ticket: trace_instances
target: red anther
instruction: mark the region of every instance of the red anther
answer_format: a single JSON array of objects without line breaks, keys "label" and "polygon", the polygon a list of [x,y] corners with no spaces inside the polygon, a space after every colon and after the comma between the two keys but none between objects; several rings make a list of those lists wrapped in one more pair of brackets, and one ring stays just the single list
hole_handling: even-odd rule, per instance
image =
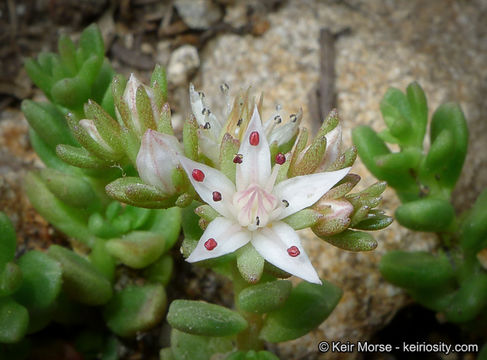
[{"label": "red anther", "polygon": [[204,173],[200,170],[199,169],[195,169],[192,171],[192,175],[193,179],[199,182],[201,182],[203,181],[205,177]]},{"label": "red anther", "polygon": [[205,248],[209,251],[213,250],[217,245],[217,243],[214,238],[209,238],[204,244]]},{"label": "red anther", "polygon": [[251,145],[256,146],[258,145],[260,140],[259,133],[257,131],[253,131],[250,135],[249,137],[249,141]]},{"label": "red anther", "polygon": [[242,162],[242,158],[244,157],[240,154],[236,154],[233,160],[234,163],[237,164],[241,164]]},{"label": "red anther", "polygon": [[213,197],[213,201],[217,202],[222,200],[222,196],[220,192],[216,191],[215,191],[212,193]]},{"label": "red anther", "polygon": [[[295,246],[291,246],[291,247],[287,249],[288,254],[292,257],[295,257],[299,255],[300,254],[300,250]],[[206,247],[206,242],[205,245]]]},{"label": "red anther", "polygon": [[279,152],[275,157],[275,162],[280,165],[281,165],[285,163],[286,159],[285,155]]}]

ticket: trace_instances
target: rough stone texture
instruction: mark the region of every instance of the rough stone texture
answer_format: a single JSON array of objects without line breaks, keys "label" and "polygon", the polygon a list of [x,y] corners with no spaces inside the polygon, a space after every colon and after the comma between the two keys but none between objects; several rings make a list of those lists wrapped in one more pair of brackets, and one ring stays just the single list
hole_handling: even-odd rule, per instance
[{"label": "rough stone texture", "polygon": [[200,62],[197,49],[191,45],[183,45],[174,51],[171,55],[169,59],[169,63],[167,69],[167,74],[168,82],[172,85],[176,86],[181,85],[186,85],[188,78],[198,69]]},{"label": "rough stone texture", "polygon": [[209,27],[220,19],[222,15],[220,8],[210,0],[176,0],[174,4],[176,7],[180,16],[189,27],[193,29],[205,29]]},{"label": "rough stone texture", "polygon": [[[378,1],[308,1],[288,1],[278,12],[270,15],[270,29],[261,38],[222,35],[208,45],[202,55],[200,87],[205,91],[207,100],[217,107],[224,101],[217,89],[220,83],[227,82],[234,91],[251,86],[256,91],[264,91],[266,114],[271,114],[276,103],[281,103],[284,109],[292,112],[302,106],[308,119],[308,94],[319,78],[319,29],[325,26],[335,32],[350,28],[350,33],[338,39],[336,45],[336,87],[346,146],[351,144],[351,129],[360,124],[369,124],[377,131],[384,128],[379,109],[379,101],[390,85],[403,89],[413,80],[419,81],[427,94],[431,110],[446,101],[459,101],[469,122],[471,144],[463,174],[454,195],[454,201],[459,211],[468,208],[478,194],[487,184],[487,152],[483,151],[486,142],[487,126],[482,116],[487,109],[483,96],[487,87],[487,51],[485,19],[487,2],[479,0],[470,2],[459,1],[425,2],[417,0],[405,2],[379,0]],[[279,346],[278,351],[283,359],[311,359],[318,356],[317,347],[319,340],[366,341],[373,332],[384,326],[397,310],[409,300],[399,289],[385,283],[376,267],[382,254],[391,249],[425,249],[434,247],[434,238],[421,234],[414,234],[394,224],[388,229],[378,233],[379,247],[375,252],[358,254],[344,252],[322,242],[310,234],[305,235],[310,257],[322,277],[344,288],[344,296],[337,308],[326,322],[315,331],[303,338]],[[362,182],[357,186],[359,190],[375,181],[358,160],[352,171],[362,176]],[[399,203],[392,190],[386,190],[383,206],[391,215]],[[358,354],[327,354],[326,359],[354,359]]]}]

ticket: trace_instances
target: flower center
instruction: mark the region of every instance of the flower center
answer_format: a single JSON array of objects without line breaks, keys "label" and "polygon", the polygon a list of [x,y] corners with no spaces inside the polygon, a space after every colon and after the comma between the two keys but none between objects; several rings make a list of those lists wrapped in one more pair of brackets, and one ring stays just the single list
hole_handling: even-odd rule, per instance
[{"label": "flower center", "polygon": [[260,227],[265,227],[271,219],[271,214],[275,209],[278,202],[276,197],[255,184],[251,184],[246,190],[236,192],[233,198],[233,203],[238,212],[237,214],[237,218],[241,226],[246,227],[251,231],[255,230]]}]

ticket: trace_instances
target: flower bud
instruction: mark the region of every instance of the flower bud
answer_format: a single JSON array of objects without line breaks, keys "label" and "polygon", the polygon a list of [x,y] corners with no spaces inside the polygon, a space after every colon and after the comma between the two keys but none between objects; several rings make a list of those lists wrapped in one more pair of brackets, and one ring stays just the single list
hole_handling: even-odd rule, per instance
[{"label": "flower bud", "polygon": [[343,199],[330,200],[326,199],[322,199],[312,207],[324,215],[312,229],[318,236],[330,236],[341,232],[348,228],[351,221],[350,217],[354,209],[353,205],[349,202]]},{"label": "flower bud", "polygon": [[166,194],[174,194],[176,191],[172,178],[173,172],[178,164],[177,155],[182,154],[182,150],[181,146],[176,138],[172,136],[151,130],[147,130],[143,137],[140,149],[136,161],[137,168],[139,175],[146,183],[154,186]]}]

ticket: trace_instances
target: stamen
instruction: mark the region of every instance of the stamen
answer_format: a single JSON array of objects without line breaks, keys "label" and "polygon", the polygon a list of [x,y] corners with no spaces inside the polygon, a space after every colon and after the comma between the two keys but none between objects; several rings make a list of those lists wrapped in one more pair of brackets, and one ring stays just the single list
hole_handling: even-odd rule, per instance
[{"label": "stamen", "polygon": [[282,201],[284,205],[286,208],[289,207],[289,202],[287,200],[283,199]]},{"label": "stamen", "polygon": [[279,152],[276,156],[275,158],[275,162],[280,165],[284,164],[286,160],[285,155]]},{"label": "stamen", "polygon": [[260,140],[259,135],[260,134],[256,131],[254,131],[250,134],[249,139],[249,141],[252,146],[256,146],[258,145]]},{"label": "stamen", "polygon": [[211,128],[211,124],[208,122],[206,122],[203,127],[205,129],[210,129]]},{"label": "stamen", "polygon": [[220,192],[216,191],[215,191],[212,193],[213,197],[213,201],[217,202],[222,200],[222,196]]},{"label": "stamen", "polygon": [[199,91],[198,93],[200,97],[200,98],[204,98],[205,96],[203,92]]},{"label": "stamen", "polygon": [[195,169],[192,171],[192,175],[193,179],[199,182],[201,182],[203,181],[205,177],[204,173],[200,170],[199,169]]},{"label": "stamen", "polygon": [[220,85],[220,89],[222,93],[226,93],[229,89],[229,85],[227,83],[223,83]]},{"label": "stamen", "polygon": [[[292,257],[296,257],[296,256],[300,255],[300,250],[295,246],[291,246],[291,247],[287,249],[288,254]],[[206,242],[205,245],[206,247]]]},{"label": "stamen", "polygon": [[243,160],[243,155],[241,154],[236,154],[233,160],[234,163],[237,164],[241,164]]},{"label": "stamen", "polygon": [[274,118],[274,121],[278,124],[280,124],[282,121],[282,119],[280,115],[276,115]]},{"label": "stamen", "polygon": [[297,121],[297,115],[295,114],[291,114],[290,117],[290,119],[293,123]]},{"label": "stamen", "polygon": [[214,238],[209,238],[204,244],[205,248],[209,251],[213,250],[217,245],[217,243]]},{"label": "stamen", "polygon": [[260,224],[260,220],[259,216],[256,216],[256,225],[259,226]]}]

